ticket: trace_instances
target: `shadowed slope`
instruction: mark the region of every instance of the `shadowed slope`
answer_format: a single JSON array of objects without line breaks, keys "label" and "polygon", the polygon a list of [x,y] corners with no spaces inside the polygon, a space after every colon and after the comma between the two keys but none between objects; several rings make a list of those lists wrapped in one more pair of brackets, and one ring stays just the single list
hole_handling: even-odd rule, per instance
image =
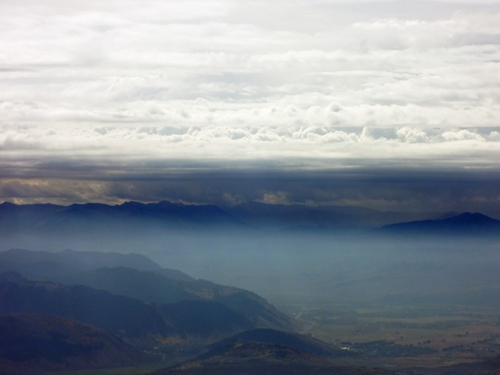
[{"label": "shadowed slope", "polygon": [[294,325],[290,318],[278,310],[263,298],[251,292],[241,289],[217,284],[204,280],[197,280],[179,271],[162,268],[145,256],[134,254],[128,254],[66,251],[54,253],[15,249],[0,253],[0,271],[17,271],[29,277],[48,280],[68,285],[82,285],[141,300],[145,302],[164,304],[190,300],[199,301],[208,301],[220,303],[241,314],[251,321],[255,327],[294,330]]},{"label": "shadowed slope", "polygon": [[210,301],[220,303],[241,314],[251,321],[256,327],[265,328],[272,328],[286,330],[294,330],[294,325],[290,318],[278,310],[263,298],[251,292],[237,288],[220,285],[204,280],[174,280],[164,275],[159,271],[140,271],[129,268],[103,268],[88,272],[69,275],[62,277],[47,277],[50,279],[64,284],[73,285],[79,284],[146,301],[160,304],[180,302],[186,300],[203,301]]},{"label": "shadowed slope", "polygon": [[109,333],[95,327],[62,317],[31,314],[12,314],[0,316],[0,374],[24,374],[35,373],[52,370],[62,370],[96,368],[131,366],[150,361],[154,359]]},{"label": "shadowed slope", "polygon": [[[146,303],[139,300],[117,295],[113,295],[105,291],[93,289],[85,286],[68,286],[47,282],[40,282],[24,281],[22,282],[0,282],[0,314],[15,313],[38,313],[62,316],[84,322],[110,331],[122,337],[146,344],[154,343],[158,338],[174,336],[200,338],[212,340],[219,339],[244,330],[254,328],[253,324],[239,314],[220,304],[207,301],[186,301],[173,304],[159,305]],[[198,324],[203,317],[204,325]]]},{"label": "shadowed slope", "polygon": [[218,302],[247,317],[256,327],[289,330],[294,330],[294,326],[289,317],[282,313],[264,299],[256,294],[242,289],[216,284],[205,280],[196,280],[180,271],[162,268],[145,256],[136,254],[128,254],[67,251],[52,253],[16,249],[0,252],[0,271],[16,271],[33,278],[49,280],[69,285],[83,285],[121,295],[159,304],[174,303],[187,300]]}]

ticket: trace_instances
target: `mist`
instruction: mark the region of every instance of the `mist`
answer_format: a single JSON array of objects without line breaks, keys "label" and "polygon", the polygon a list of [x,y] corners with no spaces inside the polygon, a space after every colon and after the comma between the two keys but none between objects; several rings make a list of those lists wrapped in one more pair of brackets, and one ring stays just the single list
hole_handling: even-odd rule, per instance
[{"label": "mist", "polygon": [[167,232],[153,229],[147,232],[137,233],[123,231],[118,234],[88,233],[84,236],[67,234],[2,238],[1,250],[14,247],[48,251],[77,250],[144,254],[164,267],[180,270],[194,277],[253,291],[284,309],[293,309],[299,305],[321,306],[398,305],[427,304],[498,305],[497,301],[500,296],[500,281],[496,266],[500,261],[497,242],[489,238],[439,237],[425,238],[396,236],[364,231],[349,231],[329,233],[226,229],[220,228],[216,230],[175,230]]}]

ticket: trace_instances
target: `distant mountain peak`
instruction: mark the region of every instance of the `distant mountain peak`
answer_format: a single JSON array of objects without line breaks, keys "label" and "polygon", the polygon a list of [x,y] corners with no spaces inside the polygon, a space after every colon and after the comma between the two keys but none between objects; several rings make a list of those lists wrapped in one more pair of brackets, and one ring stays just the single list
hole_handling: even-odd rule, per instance
[{"label": "distant mountain peak", "polygon": [[128,207],[145,206],[145,204],[140,202],[134,201],[129,201],[125,202],[120,205],[115,205],[115,207],[118,206],[124,207]]},{"label": "distant mountain peak", "polygon": [[428,220],[407,222],[388,225],[381,228],[383,232],[414,234],[455,235],[500,235],[500,221],[480,213],[465,212],[454,216],[436,220]]},{"label": "distant mountain peak", "polygon": [[[447,219],[463,220],[474,220],[493,221],[498,221],[496,220],[483,214],[477,212],[475,213],[465,212],[463,213],[452,217]],[[445,220],[447,220],[446,219],[442,219]]]}]

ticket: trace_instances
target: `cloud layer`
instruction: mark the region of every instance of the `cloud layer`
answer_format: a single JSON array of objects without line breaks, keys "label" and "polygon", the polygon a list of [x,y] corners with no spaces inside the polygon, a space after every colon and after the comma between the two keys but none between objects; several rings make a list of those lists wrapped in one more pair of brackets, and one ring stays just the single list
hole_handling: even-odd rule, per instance
[{"label": "cloud layer", "polygon": [[[5,88],[0,95],[2,122],[8,124],[63,124],[68,127],[78,123],[153,123],[171,126],[287,126],[297,124],[308,126],[498,126],[500,91],[498,68],[500,57],[500,5],[496,2],[472,3],[413,2],[426,9],[411,15],[400,6],[411,2],[372,2],[347,5],[342,2],[273,2],[187,1],[180,4],[174,1],[78,2],[49,1],[38,3],[25,1],[2,3],[0,48],[5,52],[0,58],[0,83]],[[355,11],[363,6],[364,12]]]},{"label": "cloud layer", "polygon": [[[339,202],[343,199],[322,198],[329,190],[304,196],[289,187],[270,186],[252,193],[244,189],[223,190],[217,183],[198,196],[184,188],[166,188],[163,183],[153,192],[132,181],[163,181],[189,175],[194,182],[197,173],[252,172],[254,177],[274,170],[289,173],[342,173],[346,170],[372,171],[372,178],[387,170],[441,171],[459,173],[465,184],[469,171],[496,174],[500,143],[500,1],[250,1],[199,1],[129,0],[125,1],[7,0],[0,3],[0,158],[1,200],[69,202],[98,199],[109,201],[128,199],[148,200],[147,195],[188,201],[213,202],[249,199],[298,202]],[[487,199],[497,199],[490,190]],[[197,184],[191,191],[204,190]],[[67,193],[62,187],[79,193]]]}]

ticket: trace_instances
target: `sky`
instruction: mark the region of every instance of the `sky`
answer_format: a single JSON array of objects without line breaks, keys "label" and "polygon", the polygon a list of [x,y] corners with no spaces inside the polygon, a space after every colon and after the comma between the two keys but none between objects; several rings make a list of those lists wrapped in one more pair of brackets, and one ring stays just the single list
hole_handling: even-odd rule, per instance
[{"label": "sky", "polygon": [[254,201],[276,204],[339,205],[401,211],[480,211],[500,218],[500,0],[428,1],[267,0],[120,0],[1,0],[0,11],[0,202],[64,204],[94,202],[117,204],[130,200],[153,202],[163,200],[199,204],[233,205]]}]

